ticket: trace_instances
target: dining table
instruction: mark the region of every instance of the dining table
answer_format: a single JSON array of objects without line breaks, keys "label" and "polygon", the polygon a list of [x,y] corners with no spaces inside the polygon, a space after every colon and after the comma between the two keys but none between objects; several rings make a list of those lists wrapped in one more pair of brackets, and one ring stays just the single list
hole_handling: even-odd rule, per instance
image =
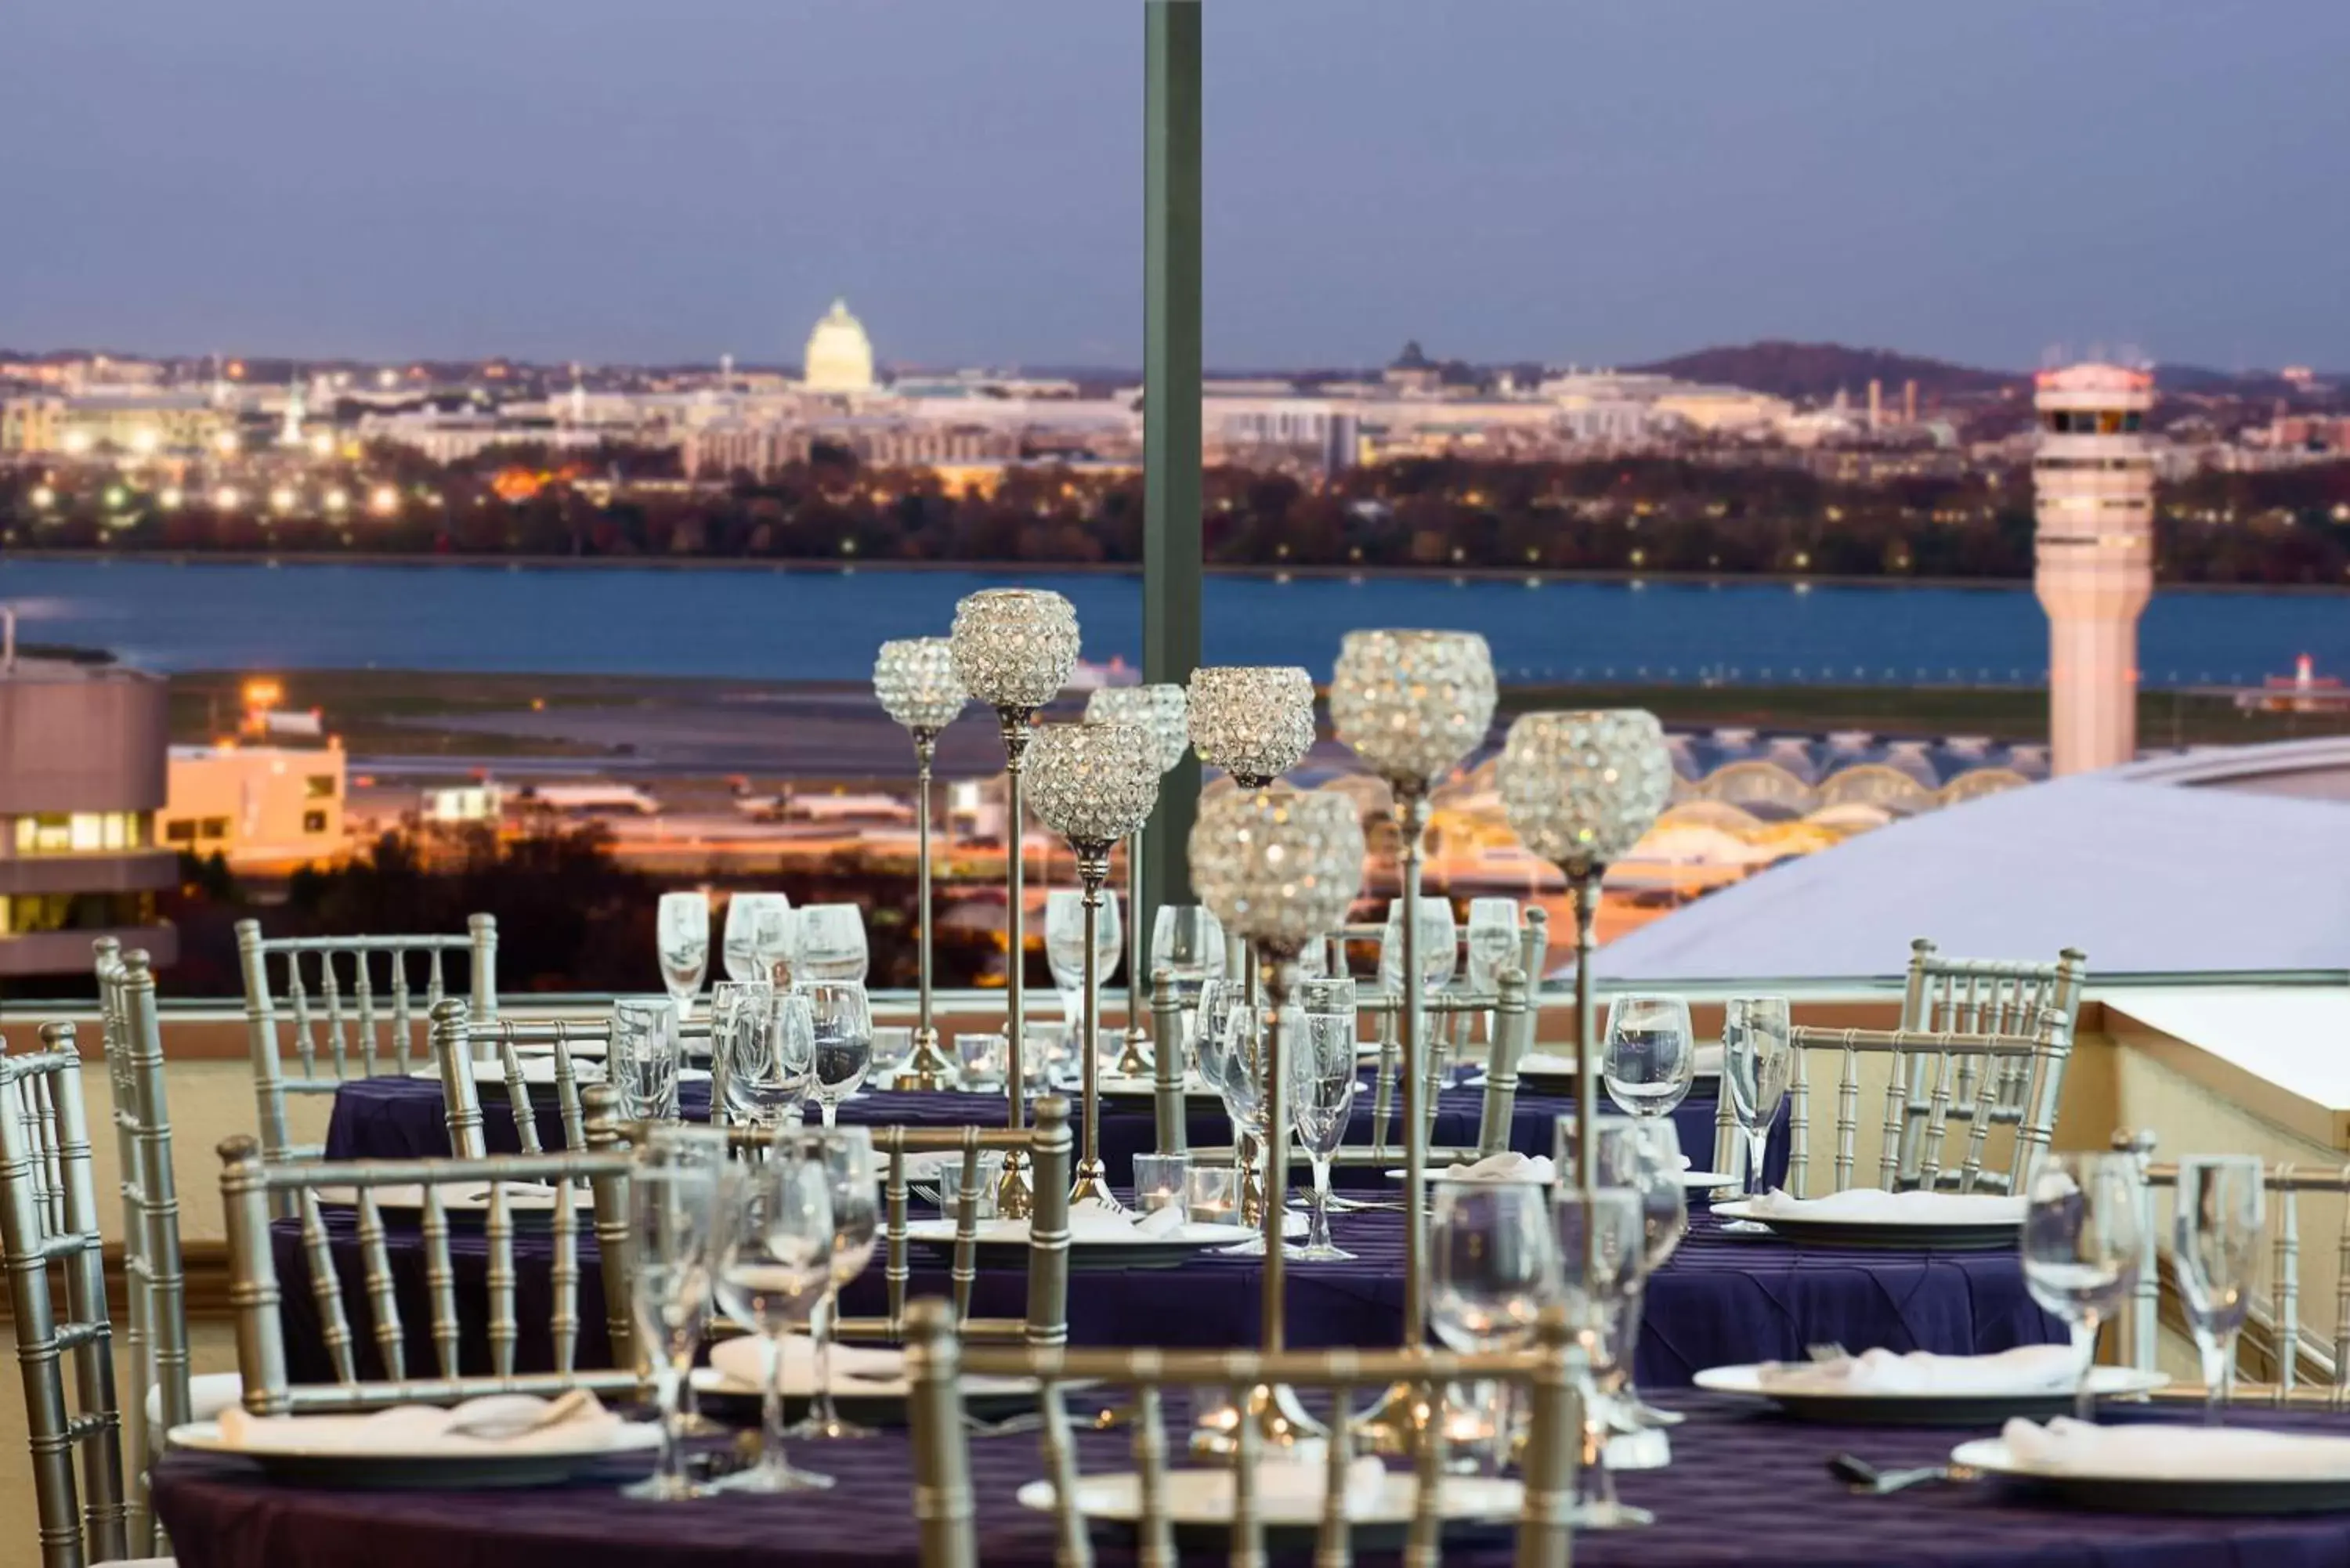
[{"label": "dining table", "polygon": [[[1942,1463],[1958,1442],[1992,1430],[1853,1427],[1793,1421],[1752,1400],[1684,1391],[1659,1401],[1690,1417],[1670,1432],[1671,1465],[1618,1476],[1621,1496],[1657,1515],[1648,1528],[1577,1533],[1573,1552],[1581,1568],[2339,1568],[2350,1560],[2350,1513],[2210,1516],[2090,1511],[1999,1478],[1928,1484],[1884,1495],[1861,1495],[1829,1472],[1829,1460],[1848,1452],[1885,1469]],[[611,1459],[563,1485],[518,1490],[382,1490],[315,1486],[272,1480],[245,1459],[174,1451],[155,1469],[152,1497],[182,1568],[646,1568],[865,1567],[918,1562],[909,1438],[899,1428],[864,1440],[794,1443],[793,1463],[833,1477],[833,1489],[771,1496],[723,1494],[684,1502],[629,1501],[614,1489],[645,1471],[646,1459]],[[1036,1436],[973,1436],[969,1446],[977,1560],[991,1568],[1048,1568],[1055,1561],[1053,1515],[1022,1505],[1014,1493],[1045,1471]],[[1449,1568],[1507,1568],[1513,1542],[1507,1522],[1450,1525],[1442,1556]],[[1079,1438],[1084,1473],[1133,1469],[1129,1435],[1113,1430]],[[2231,1419],[2288,1430],[2350,1434],[2350,1417],[2254,1408]],[[1097,1561],[1132,1563],[1131,1541],[1097,1525]],[[2105,1419],[2194,1422],[2191,1409],[2107,1410]],[[1393,1562],[1394,1554],[1363,1551],[1357,1562]],[[1222,1552],[1198,1552],[1185,1560],[1222,1561]]]}]

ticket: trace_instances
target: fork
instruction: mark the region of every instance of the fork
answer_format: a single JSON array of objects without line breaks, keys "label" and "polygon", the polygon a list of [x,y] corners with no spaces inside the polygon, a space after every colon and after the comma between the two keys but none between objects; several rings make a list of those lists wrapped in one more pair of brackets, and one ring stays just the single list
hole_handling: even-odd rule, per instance
[{"label": "fork", "polygon": [[1961,1484],[1978,1480],[1981,1472],[1971,1467],[1946,1463],[1939,1465],[1896,1470],[1880,1470],[1857,1456],[1848,1453],[1836,1455],[1826,1462],[1831,1474],[1848,1484],[1857,1495],[1885,1496],[1929,1481],[1941,1481]]}]

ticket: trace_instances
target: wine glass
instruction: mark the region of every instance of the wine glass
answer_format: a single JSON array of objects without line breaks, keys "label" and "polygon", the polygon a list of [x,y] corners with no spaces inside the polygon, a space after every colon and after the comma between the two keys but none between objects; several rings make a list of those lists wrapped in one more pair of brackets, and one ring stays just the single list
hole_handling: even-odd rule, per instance
[{"label": "wine glass", "polygon": [[795,980],[865,981],[868,972],[868,958],[862,909],[855,904],[824,904],[805,906],[799,912],[794,956]]},{"label": "wine glass", "polygon": [[[1255,1169],[1263,1180],[1266,1202],[1271,1202],[1274,1186],[1267,1162],[1270,1150],[1266,1069],[1274,1021],[1268,1008],[1241,999],[1236,992],[1226,1016],[1221,1094],[1236,1130],[1235,1148],[1245,1187],[1248,1170]],[[1262,1256],[1264,1251],[1263,1236],[1258,1232],[1223,1251],[1233,1255]],[[1284,1256],[1298,1257],[1301,1250],[1294,1243],[1284,1242]]]},{"label": "wine glass", "polygon": [[[1466,925],[1464,973],[1466,989],[1473,995],[1494,995],[1498,991],[1500,972],[1512,966],[1517,955],[1520,915],[1517,901],[1504,898],[1480,898],[1470,900]],[[1492,1044],[1497,1027],[1497,1015],[1492,1009],[1484,1012],[1486,1044]],[[1528,976],[1529,984],[1537,977]]]},{"label": "wine glass", "polygon": [[[1534,1183],[1438,1179],[1430,1186],[1428,1324],[1446,1346],[1460,1353],[1509,1353],[1532,1344],[1539,1314],[1561,1287],[1548,1189]],[[1494,1469],[1506,1461],[1513,1430],[1509,1385],[1503,1384],[1494,1427],[1497,1450]]]},{"label": "wine glass", "polygon": [[729,1123],[748,1119],[740,1113],[730,1075],[736,1052],[736,1031],[749,1023],[746,1009],[763,1004],[773,993],[772,986],[756,982],[730,980],[717,981],[712,986],[710,1054],[712,1075],[712,1120],[723,1116]]},{"label": "wine glass", "polygon": [[1623,1376],[1619,1397],[1627,1414],[1636,1424],[1651,1428],[1679,1425],[1685,1417],[1648,1405],[1636,1387],[1636,1359],[1648,1284],[1673,1254],[1689,1229],[1688,1193],[1682,1180],[1681,1152],[1676,1125],[1669,1116],[1635,1119],[1628,1140],[1629,1168],[1623,1179],[1603,1171],[1601,1182],[1632,1187],[1640,1195],[1643,1224],[1643,1255],[1627,1299],[1622,1348]]},{"label": "wine glass", "polygon": [[787,896],[778,892],[744,892],[733,894],[728,901],[722,948],[723,965],[733,981],[773,982],[776,961],[788,959],[795,923]]},{"label": "wine glass", "polygon": [[820,1108],[824,1128],[835,1127],[838,1105],[858,1088],[869,1068],[872,1050],[870,1008],[863,983],[847,980],[811,980],[795,988],[807,1005],[813,1036],[812,1090]]},{"label": "wine glass", "polygon": [[1222,928],[1212,912],[1201,905],[1162,905],[1154,919],[1149,962],[1152,973],[1163,969],[1170,972],[1181,1008],[1185,1038],[1188,1043],[1195,1027],[1193,1008],[1205,981],[1223,974],[1226,943]]},{"label": "wine glass", "polygon": [[1330,1168],[1332,1154],[1344,1140],[1358,1082],[1356,1049],[1357,1000],[1354,984],[1350,980],[1313,979],[1298,982],[1295,1027],[1285,1042],[1293,1127],[1301,1147],[1311,1157],[1314,1182],[1308,1240],[1297,1255],[1303,1261],[1349,1261],[1354,1255],[1335,1246],[1328,1229]]},{"label": "wine glass", "polygon": [[[1047,894],[1045,915],[1045,942],[1048,966],[1062,1002],[1066,1027],[1073,1038],[1082,1027],[1080,1016],[1086,960],[1084,893],[1074,889],[1054,889]],[[1121,920],[1117,898],[1106,893],[1097,912],[1094,950],[1098,982],[1106,986],[1117,971],[1123,950]]]},{"label": "wine glass", "polygon": [[1600,1070],[1610,1099],[1623,1112],[1646,1118],[1665,1117],[1686,1098],[1694,1078],[1696,1047],[1689,1009],[1684,998],[1626,993],[1611,1001]]},{"label": "wine glass", "polygon": [[[1747,1155],[1743,1188],[1750,1198],[1760,1197],[1766,1189],[1763,1175],[1769,1134],[1792,1080],[1794,1059],[1790,1003],[1785,997],[1742,997],[1726,1000],[1722,1034],[1723,1069],[1737,1121],[1744,1136]],[[1767,1233],[1769,1228],[1755,1220],[1725,1220],[1723,1230],[1748,1233]]]},{"label": "wine glass", "polygon": [[[1193,1015],[1192,1037],[1193,1063],[1206,1085],[1222,1097],[1231,1065],[1231,1015],[1243,995],[1239,983],[1219,973],[1211,974],[1202,981]],[[1233,1117],[1233,1135],[1236,1141],[1241,1134],[1237,1117]]]},{"label": "wine glass", "polygon": [[686,1471],[683,1442],[690,1423],[682,1397],[710,1312],[721,1173],[726,1165],[724,1136],[701,1128],[655,1127],[635,1151],[629,1188],[634,1266],[629,1286],[636,1329],[647,1348],[662,1427],[660,1459],[653,1475],[623,1490],[631,1498],[678,1501],[705,1493]]},{"label": "wine glass", "polygon": [[[1414,934],[1423,999],[1431,999],[1444,992],[1453,977],[1458,961],[1458,933],[1450,899],[1440,896],[1421,897]],[[1380,979],[1384,991],[1399,999],[1404,988],[1401,952],[1404,900],[1390,899],[1380,950]],[[1419,1020],[1419,1038],[1422,1045],[1422,1072],[1430,1084],[1442,1082],[1443,1032],[1430,1032],[1427,1016]],[[1435,1096],[1429,1095],[1429,1115],[1433,1117]]]},{"label": "wine glass", "polygon": [[724,1042],[724,1100],[730,1118],[770,1130],[797,1122],[799,1108],[809,1090],[814,1054],[814,1030],[807,998],[791,990],[761,987],[755,999],[742,1005]]},{"label": "wine glass", "polygon": [[868,1128],[856,1127],[784,1136],[778,1147],[794,1146],[826,1171],[833,1225],[828,1278],[814,1323],[815,1399],[807,1417],[792,1429],[794,1436],[835,1439],[872,1437],[871,1430],[843,1420],[835,1408],[829,1367],[840,1289],[857,1278],[868,1265],[879,1227],[878,1170]]},{"label": "wine glass", "polygon": [[1630,1188],[1602,1186],[1588,1194],[1568,1183],[1560,1187],[1553,1204],[1561,1301],[1586,1352],[1580,1362],[1584,1432],[1580,1492],[1568,1515],[1570,1522],[1587,1528],[1618,1528],[1652,1523],[1653,1514],[1618,1501],[1612,1473],[1604,1463],[1609,1407],[1628,1369],[1631,1349],[1624,1332],[1628,1295],[1645,1251],[1641,1196]]},{"label": "wine glass", "polygon": [[2257,1156],[2196,1156],[2180,1159],[2178,1171],[2174,1243],[2180,1291],[2199,1351],[2206,1389],[2205,1423],[2216,1424],[2226,1387],[2232,1379],[2238,1334],[2259,1280],[2265,1199],[2263,1161]]},{"label": "wine glass", "polygon": [[676,1004],[668,999],[624,998],[613,1002],[606,1071],[623,1120],[672,1122],[680,1119],[679,1085],[683,1047]]},{"label": "wine glass", "polygon": [[716,1295],[724,1312],[759,1334],[764,1354],[761,1450],[758,1464],[713,1483],[712,1490],[771,1493],[830,1487],[833,1478],[794,1469],[785,1460],[782,1391],[785,1340],[793,1328],[807,1322],[829,1283],[835,1224],[828,1172],[821,1159],[810,1158],[795,1140],[785,1139],[757,1163],[733,1167],[722,1189]]},{"label": "wine glass", "polygon": [[2067,1322],[2081,1365],[2075,1393],[2075,1417],[2085,1423],[2095,1418],[2090,1379],[2100,1324],[2128,1301],[2141,1266],[2147,1239],[2142,1217],[2140,1172],[2135,1155],[2112,1153],[2071,1153],[2044,1155],[2025,1185],[2026,1210],[2020,1237],[2022,1269],[2028,1292],[2042,1307]]},{"label": "wine glass", "polygon": [[680,1021],[690,1021],[692,999],[699,991],[707,971],[711,915],[708,895],[701,891],[665,892],[660,898],[657,914],[657,946],[662,981],[677,1006]]}]

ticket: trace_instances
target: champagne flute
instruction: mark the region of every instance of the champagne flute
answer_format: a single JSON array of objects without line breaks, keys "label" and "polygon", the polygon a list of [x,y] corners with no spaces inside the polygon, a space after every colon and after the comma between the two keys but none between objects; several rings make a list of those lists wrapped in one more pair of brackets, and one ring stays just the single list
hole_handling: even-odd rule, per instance
[{"label": "champagne flute", "polygon": [[691,1424],[683,1396],[710,1313],[721,1173],[725,1166],[723,1137],[700,1128],[656,1127],[635,1152],[629,1189],[634,1267],[629,1287],[637,1332],[647,1347],[661,1422],[660,1461],[651,1477],[623,1489],[624,1496],[652,1501],[682,1501],[706,1493],[686,1470],[683,1443]]},{"label": "champagne flute", "polygon": [[807,1005],[813,1036],[813,1091],[820,1108],[823,1126],[827,1131],[836,1126],[837,1107],[862,1082],[871,1064],[872,1029],[868,999],[862,982],[846,980],[811,980],[795,988]]},{"label": "champagne flute", "polygon": [[869,961],[861,907],[852,904],[808,905],[800,909],[793,958],[795,980],[865,981]]},{"label": "champagne flute", "polygon": [[2257,1156],[2196,1156],[2179,1160],[2173,1241],[2179,1283],[2200,1361],[2206,1390],[2205,1422],[2216,1425],[2226,1391],[2233,1377],[2238,1334],[2259,1281],[2265,1202],[2263,1161]]},{"label": "champagne flute", "polygon": [[794,924],[788,897],[779,892],[743,892],[733,895],[728,901],[722,948],[723,961],[731,981],[773,982],[775,961],[789,957],[790,935]]},{"label": "champagne flute", "polygon": [[1622,1112],[1645,1118],[1665,1117],[1685,1099],[1693,1083],[1696,1048],[1687,1001],[1678,997],[1627,993],[1613,999],[1608,1009],[1600,1071],[1610,1099]]},{"label": "champagne flute", "polygon": [[665,892],[660,898],[657,913],[657,946],[662,981],[677,1006],[679,1021],[690,1021],[693,996],[698,992],[707,971],[711,919],[708,894],[701,891]]},{"label": "champagne flute", "polygon": [[674,1122],[680,1118],[679,1084],[683,1047],[675,1002],[667,999],[623,998],[614,1001],[610,1021],[607,1071],[622,1119],[634,1121]]},{"label": "champagne flute", "polygon": [[[1506,1353],[1531,1345],[1541,1312],[1561,1289],[1555,1231],[1548,1210],[1549,1191],[1538,1184],[1438,1179],[1430,1186],[1428,1323],[1437,1337],[1456,1353]],[[1494,1470],[1507,1463],[1513,1429],[1509,1385],[1503,1384],[1495,1423]]]},{"label": "champagne flute", "polygon": [[2115,1153],[2045,1154],[2025,1184],[2026,1209],[2019,1240],[2027,1291],[2042,1307],[2067,1322],[2080,1362],[2074,1414],[2084,1423],[2095,1419],[2090,1377],[2101,1323],[2128,1302],[2141,1265],[2147,1239],[2142,1220],[2142,1183],[2136,1156]]},{"label": "champagne flute", "polygon": [[1561,1300],[1586,1351],[1580,1362],[1584,1421],[1581,1491],[1567,1515],[1571,1523],[1594,1530],[1652,1524],[1653,1513],[1621,1502],[1605,1459],[1609,1408],[1628,1366],[1630,1350],[1623,1332],[1628,1293],[1644,1251],[1644,1227],[1639,1193],[1625,1187],[1597,1187],[1587,1195],[1571,1185],[1560,1188],[1553,1203]]},{"label": "champagne flute", "polygon": [[[1766,1190],[1763,1175],[1769,1134],[1791,1083],[1794,1066],[1791,1008],[1785,997],[1738,997],[1725,1002],[1722,1038],[1724,1075],[1746,1148],[1744,1191],[1750,1199],[1761,1197]],[[1723,1230],[1747,1233],[1768,1233],[1770,1228],[1752,1219],[1725,1220]]]},{"label": "champagne flute", "polygon": [[794,1327],[806,1323],[829,1284],[835,1225],[828,1172],[821,1159],[810,1158],[795,1140],[785,1139],[759,1163],[733,1167],[721,1199],[722,1242],[716,1276],[717,1301],[730,1316],[750,1326],[762,1341],[764,1375],[762,1394],[762,1440],[758,1464],[714,1483],[712,1490],[771,1493],[830,1487],[833,1478],[795,1469],[785,1461],[782,1386],[785,1338]]},{"label": "champagne flute", "polygon": [[1349,1261],[1354,1255],[1334,1245],[1329,1231],[1330,1170],[1332,1155],[1344,1139],[1358,1083],[1356,1054],[1357,1001],[1354,984],[1350,980],[1315,979],[1298,982],[1296,1018],[1301,1025],[1290,1035],[1285,1054],[1290,1072],[1290,1099],[1294,1132],[1312,1161],[1313,1185],[1309,1236],[1297,1256],[1304,1261]]},{"label": "champagne flute", "polygon": [[778,1147],[794,1146],[824,1170],[830,1200],[832,1230],[827,1278],[814,1324],[815,1398],[807,1417],[792,1429],[795,1436],[829,1439],[865,1438],[874,1433],[841,1418],[835,1408],[830,1365],[840,1289],[861,1274],[868,1262],[879,1227],[878,1172],[868,1128],[854,1127],[785,1136]]}]

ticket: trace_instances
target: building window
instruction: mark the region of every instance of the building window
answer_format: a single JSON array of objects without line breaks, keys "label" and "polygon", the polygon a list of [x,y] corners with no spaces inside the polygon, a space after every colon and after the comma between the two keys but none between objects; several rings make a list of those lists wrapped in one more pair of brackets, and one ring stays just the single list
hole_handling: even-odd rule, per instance
[{"label": "building window", "polygon": [[230,828],[227,817],[209,817],[202,820],[198,834],[202,838],[213,839],[225,838]]},{"label": "building window", "polygon": [[336,795],[336,780],[333,774],[315,774],[307,776],[305,786],[306,797],[312,800],[331,799]]},{"label": "building window", "polygon": [[125,812],[106,813],[40,814],[16,817],[15,834],[16,852],[21,856],[118,851],[140,847],[144,836],[142,814]]},{"label": "building window", "polygon": [[165,833],[167,842],[173,845],[192,845],[196,838],[196,824],[192,820],[184,820],[167,824]]},{"label": "building window", "polygon": [[328,830],[328,815],[325,811],[313,810],[305,813],[303,819],[303,831],[307,834],[322,834]]},{"label": "building window", "polygon": [[67,852],[70,846],[71,819],[67,814],[42,814],[16,818],[16,848],[19,855],[32,855]]},{"label": "building window", "polygon": [[155,898],[151,891],[88,894],[25,894],[0,898],[0,934],[22,934],[65,930],[99,930],[155,924]]}]

